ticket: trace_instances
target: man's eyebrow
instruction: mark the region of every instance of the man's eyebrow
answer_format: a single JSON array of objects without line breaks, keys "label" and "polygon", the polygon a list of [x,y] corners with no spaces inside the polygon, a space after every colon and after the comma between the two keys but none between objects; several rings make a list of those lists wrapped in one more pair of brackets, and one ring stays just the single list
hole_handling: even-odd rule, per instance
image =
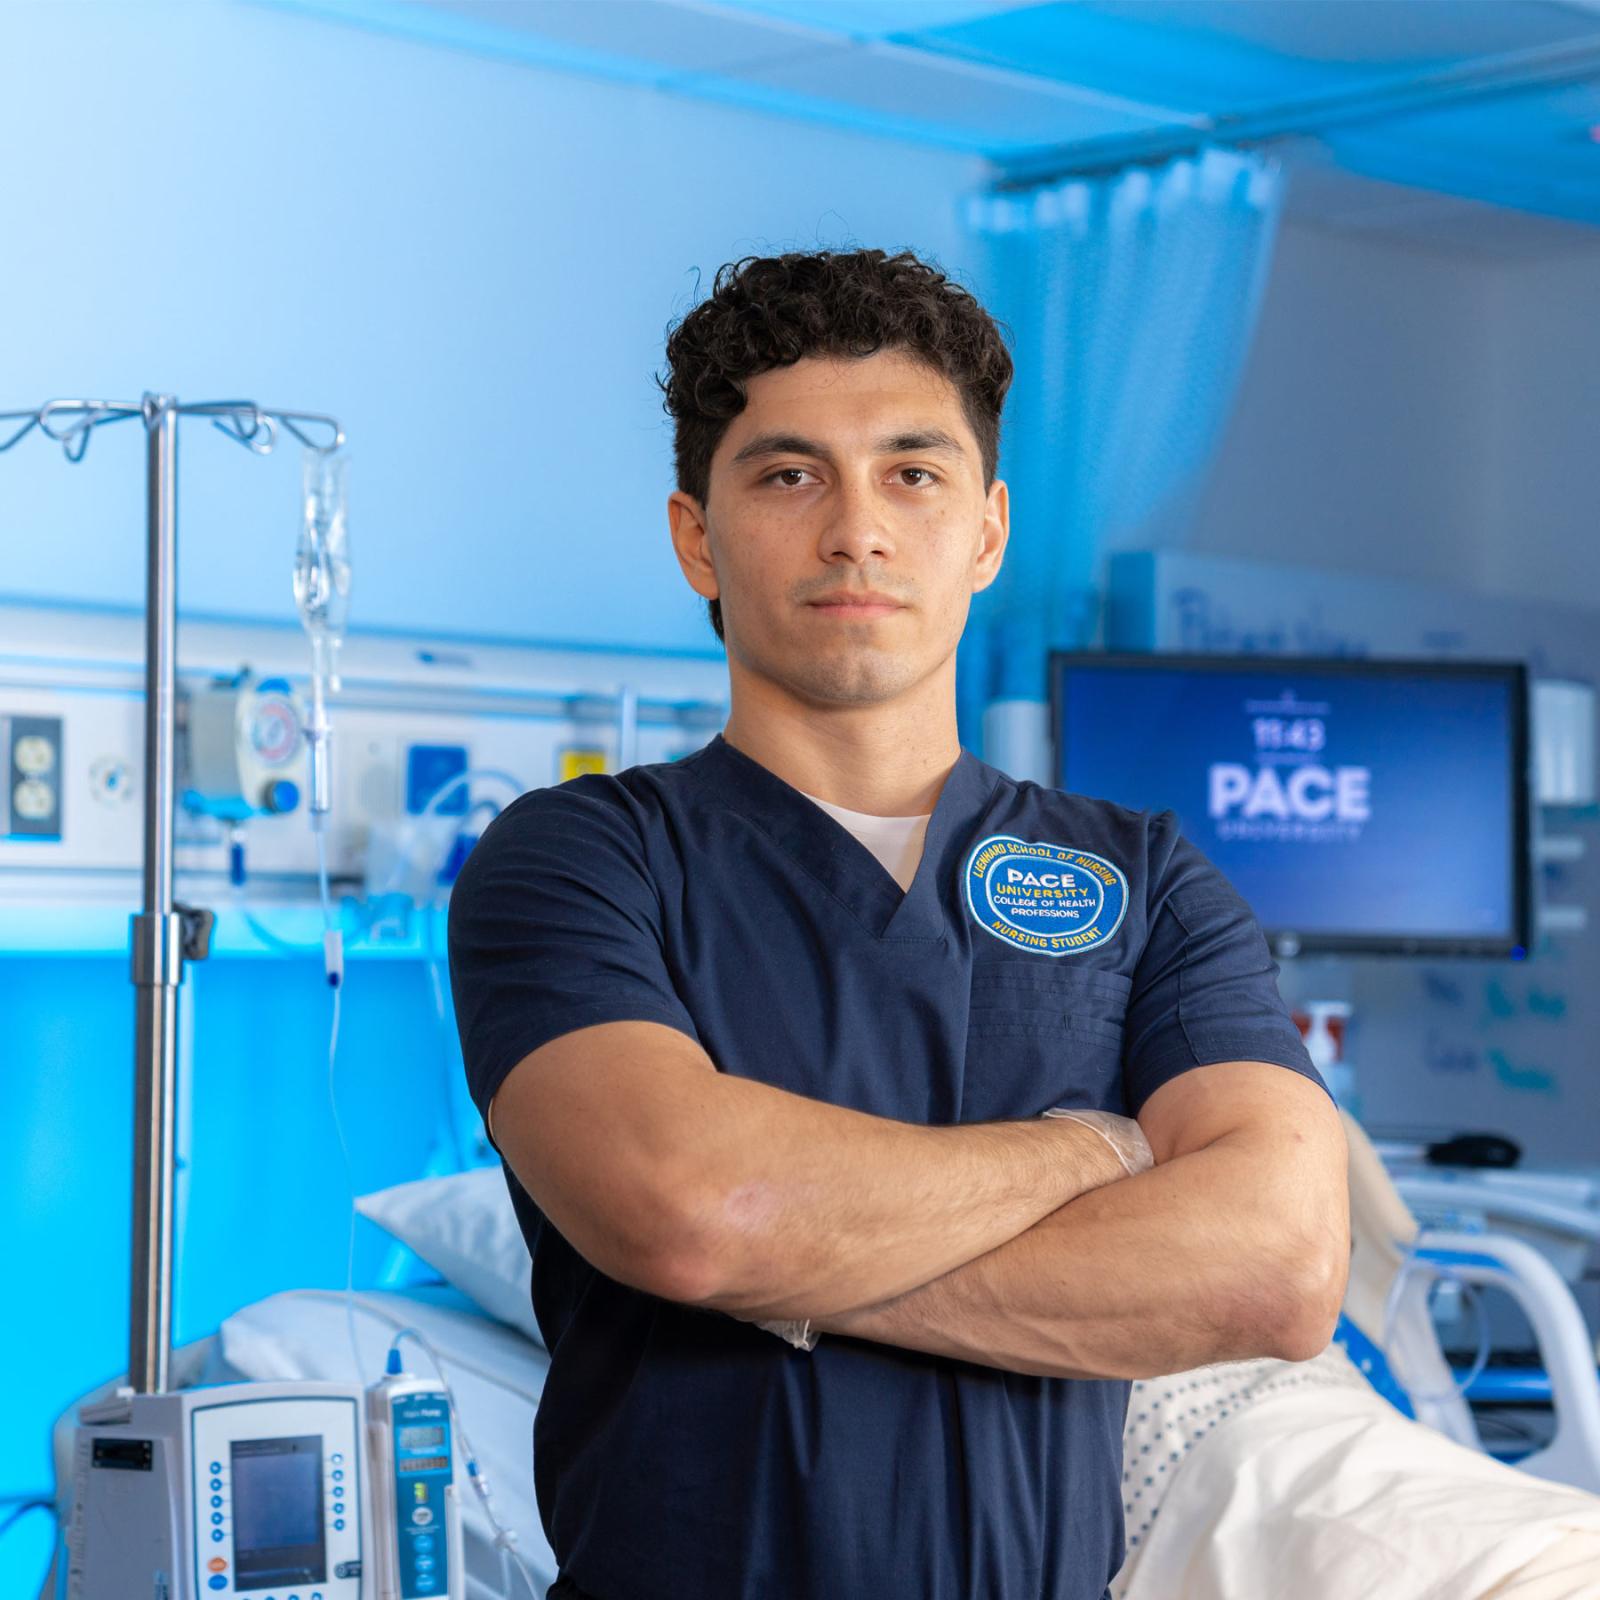
[{"label": "man's eyebrow", "polygon": [[882,439],[878,443],[876,449],[879,454],[894,454],[910,452],[933,452],[959,456],[967,453],[960,441],[943,429],[927,428],[908,431]]},{"label": "man's eyebrow", "polygon": [[[731,465],[778,455],[804,455],[832,463],[834,454],[826,446],[793,433],[769,432],[752,437],[732,458]],[[877,441],[873,449],[875,454],[895,454],[919,451],[961,456],[967,453],[960,441],[942,428],[921,428],[886,436]]]}]

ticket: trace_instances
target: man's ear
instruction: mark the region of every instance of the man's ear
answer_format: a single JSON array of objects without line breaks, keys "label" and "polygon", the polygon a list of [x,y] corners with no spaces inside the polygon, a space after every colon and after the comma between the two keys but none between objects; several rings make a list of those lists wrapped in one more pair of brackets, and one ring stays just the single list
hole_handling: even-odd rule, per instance
[{"label": "man's ear", "polygon": [[669,495],[667,505],[671,540],[680,566],[692,589],[704,599],[720,599],[720,589],[714,568],[710,532],[704,507],[696,497],[680,490]]},{"label": "man's ear", "polygon": [[982,528],[982,537],[973,572],[973,593],[986,589],[998,576],[1009,535],[1009,497],[1007,484],[998,477],[988,491]]}]

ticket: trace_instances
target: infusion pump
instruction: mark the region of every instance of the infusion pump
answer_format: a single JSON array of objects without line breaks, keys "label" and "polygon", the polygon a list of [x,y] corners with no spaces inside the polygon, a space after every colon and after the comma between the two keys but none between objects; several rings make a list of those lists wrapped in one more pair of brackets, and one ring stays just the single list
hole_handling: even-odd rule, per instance
[{"label": "infusion pump", "polygon": [[68,1524],[68,1600],[223,1600],[237,1594],[255,1600],[361,1600],[367,1543],[368,1489],[362,1475],[363,1389],[353,1385],[299,1381],[223,1385],[161,1394],[123,1394],[80,1411],[75,1443],[72,1504]]}]

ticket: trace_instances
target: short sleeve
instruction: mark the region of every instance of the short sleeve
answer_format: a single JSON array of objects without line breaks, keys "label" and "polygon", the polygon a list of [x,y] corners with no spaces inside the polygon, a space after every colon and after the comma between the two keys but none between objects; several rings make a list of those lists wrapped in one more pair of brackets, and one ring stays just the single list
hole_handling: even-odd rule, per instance
[{"label": "short sleeve", "polygon": [[525,794],[491,823],[465,862],[451,893],[448,917],[448,953],[452,995],[469,1089],[481,1116],[511,1069],[534,1049],[568,1032],[607,1021],[655,1020],[699,1039],[693,1021],[673,987],[665,960],[660,899],[646,865],[638,823],[624,799],[581,787],[592,780],[582,779]]},{"label": "short sleeve", "polygon": [[1136,1115],[1151,1094],[1169,1080],[1197,1066],[1236,1060],[1266,1061],[1302,1074],[1327,1090],[1277,989],[1278,966],[1247,903],[1218,868],[1180,832],[1176,814],[1165,810],[1152,818],[1150,832],[1148,939],[1133,974],[1125,1027],[1124,1096],[1129,1115]]}]

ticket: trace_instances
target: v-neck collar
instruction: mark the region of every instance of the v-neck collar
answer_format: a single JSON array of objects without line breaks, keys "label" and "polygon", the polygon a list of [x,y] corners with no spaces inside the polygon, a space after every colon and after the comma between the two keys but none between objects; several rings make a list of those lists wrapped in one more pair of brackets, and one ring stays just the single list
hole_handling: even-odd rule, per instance
[{"label": "v-neck collar", "polygon": [[940,887],[954,836],[975,814],[999,777],[963,747],[944,783],[926,829],[921,857],[910,888],[905,892],[874,854],[846,827],[791,784],[727,742],[720,730],[700,751],[678,763],[699,776],[711,797],[762,829],[814,877],[878,938],[899,941],[939,941],[944,935],[945,915]]}]

